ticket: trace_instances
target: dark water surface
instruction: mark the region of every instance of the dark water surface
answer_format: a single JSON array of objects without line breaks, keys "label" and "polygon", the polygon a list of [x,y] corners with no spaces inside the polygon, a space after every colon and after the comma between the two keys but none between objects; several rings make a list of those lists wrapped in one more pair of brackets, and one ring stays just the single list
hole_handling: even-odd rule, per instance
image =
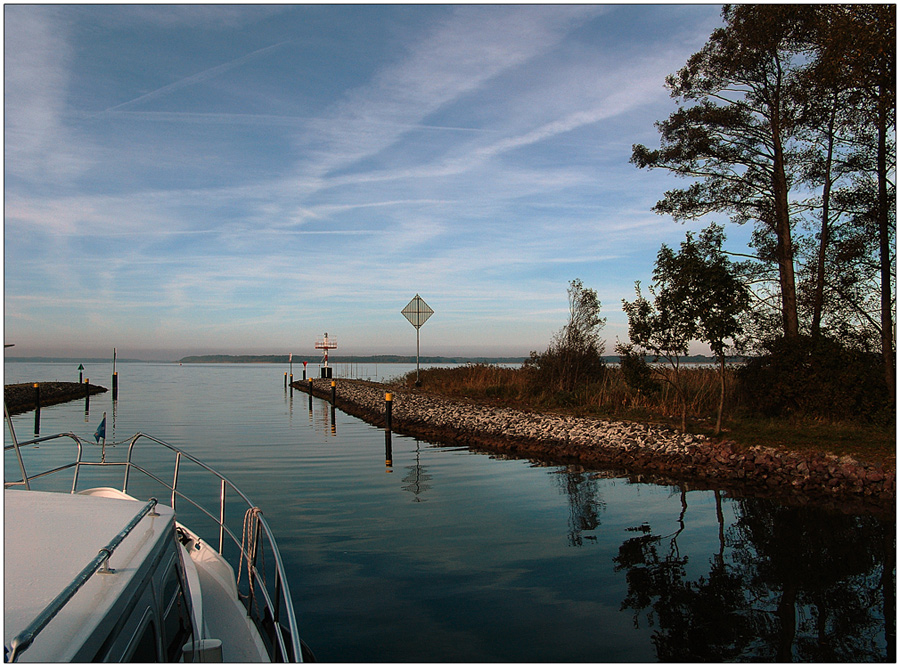
[{"label": "dark water surface", "polygon": [[[384,432],[337,411],[324,402],[283,388],[284,368],[272,365],[184,365],[119,363],[119,399],[114,406],[109,393],[92,397],[88,414],[83,400],[42,409],[41,435],[70,430],[90,440],[105,411],[109,416],[108,440],[122,440],[140,430],[183,448],[231,478],[264,510],[282,549],[303,637],[322,662],[463,662],[784,661],[893,661],[895,604],[895,522],[791,507],[756,499],[736,499],[719,492],[635,483],[598,471],[503,459],[463,449],[437,446],[393,433],[389,453]],[[77,364],[6,363],[5,383],[77,379]],[[19,440],[33,436],[34,412],[13,417]],[[86,371],[92,383],[110,386],[111,367]],[[396,375],[409,368],[380,365],[377,377]],[[6,456],[6,479],[16,477],[15,460]],[[51,456],[50,452],[34,450],[28,456]]]}]

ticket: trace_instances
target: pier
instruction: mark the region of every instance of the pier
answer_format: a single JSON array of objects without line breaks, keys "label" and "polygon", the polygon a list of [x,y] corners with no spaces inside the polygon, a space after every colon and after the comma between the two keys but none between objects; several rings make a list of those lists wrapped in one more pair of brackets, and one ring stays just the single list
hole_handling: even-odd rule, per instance
[{"label": "pier", "polygon": [[742,495],[765,496],[792,503],[825,506],[843,511],[893,512],[895,497],[895,472],[845,456],[816,453],[807,454],[760,446],[744,447],[729,441],[718,441],[701,435],[681,433],[661,426],[558,415],[525,412],[509,408],[486,406],[368,381],[312,379],[305,383],[294,382],[293,387],[325,400],[345,412],[380,427],[387,428],[386,392],[390,392],[391,430],[433,442],[469,446],[552,463],[579,463],[589,467],[621,469],[641,481],[685,480],[694,488],[727,487]]},{"label": "pier", "polygon": [[83,399],[87,396],[107,392],[107,388],[87,383],[69,382],[53,382],[25,383],[6,385],[4,389],[4,397],[7,409],[11,415],[18,414],[35,409],[37,405],[36,400],[40,400],[40,407],[45,407],[74,400]]}]

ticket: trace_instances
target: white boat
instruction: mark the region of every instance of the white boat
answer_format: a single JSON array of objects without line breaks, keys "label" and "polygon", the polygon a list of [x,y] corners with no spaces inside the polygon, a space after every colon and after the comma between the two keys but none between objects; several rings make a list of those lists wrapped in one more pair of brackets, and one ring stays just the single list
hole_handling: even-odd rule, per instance
[{"label": "white boat", "polygon": [[[121,443],[99,446],[66,432],[18,443],[7,412],[11,444],[6,446],[7,479],[18,464],[20,478],[4,484],[4,661],[55,662],[132,661],[145,662],[299,662],[313,658],[299,636],[291,595],[277,543],[262,512],[230,480],[187,453],[141,432]],[[187,517],[211,528],[205,539],[181,523]],[[50,462],[34,471],[34,461]],[[85,478],[90,478],[90,488],[80,489]]]}]

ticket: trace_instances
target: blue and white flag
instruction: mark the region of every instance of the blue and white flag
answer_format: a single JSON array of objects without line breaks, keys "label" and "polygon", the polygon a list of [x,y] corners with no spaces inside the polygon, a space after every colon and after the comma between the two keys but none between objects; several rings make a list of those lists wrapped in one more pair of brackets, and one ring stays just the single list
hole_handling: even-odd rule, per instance
[{"label": "blue and white flag", "polygon": [[102,437],[105,442],[106,434],[106,414],[104,413],[103,419],[94,434],[95,439],[98,444]]}]

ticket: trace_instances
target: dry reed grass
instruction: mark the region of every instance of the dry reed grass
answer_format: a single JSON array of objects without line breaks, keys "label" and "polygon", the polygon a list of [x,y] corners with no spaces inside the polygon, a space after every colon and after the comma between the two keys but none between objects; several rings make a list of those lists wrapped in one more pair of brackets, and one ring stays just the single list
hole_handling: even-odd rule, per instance
[{"label": "dry reed grass", "polygon": [[[688,418],[694,420],[706,420],[715,417],[719,395],[719,379],[716,369],[705,367],[682,367],[677,374],[671,369],[660,367],[654,377],[658,382],[658,390],[649,393],[636,390],[628,386],[620,369],[616,366],[609,366],[600,381],[584,385],[571,392],[554,391],[544,385],[538,372],[532,368],[513,368],[484,364],[474,364],[451,368],[430,368],[419,372],[424,389],[445,395],[551,410],[561,408],[579,413],[627,417],[637,415],[655,417],[668,420],[681,415],[681,405],[675,383],[679,383],[685,396]],[[728,396],[735,381],[729,371],[725,382]],[[414,373],[404,379],[410,387],[416,378]],[[735,409],[730,400],[725,409]]]},{"label": "dry reed grass", "polygon": [[[680,424],[681,406],[674,386],[675,370],[657,365],[654,379],[659,381],[658,390],[647,393],[629,387],[619,366],[609,366],[601,381],[580,387],[574,392],[554,392],[542,384],[540,375],[534,368],[513,368],[482,364],[448,368],[429,368],[421,371],[422,390],[452,397],[473,399],[483,403],[525,409],[625,420],[661,422],[677,428]],[[894,429],[825,420],[760,418],[752,406],[743,405],[736,389],[735,369],[729,367],[726,371],[725,425],[727,437],[745,445],[764,444],[791,449],[814,450],[839,454],[850,453],[863,459],[881,463],[891,470],[895,465],[896,433]],[[689,366],[678,370],[687,405],[688,430],[712,435],[719,397],[719,380],[716,368]],[[412,389],[417,375],[413,372],[399,380]]]}]

